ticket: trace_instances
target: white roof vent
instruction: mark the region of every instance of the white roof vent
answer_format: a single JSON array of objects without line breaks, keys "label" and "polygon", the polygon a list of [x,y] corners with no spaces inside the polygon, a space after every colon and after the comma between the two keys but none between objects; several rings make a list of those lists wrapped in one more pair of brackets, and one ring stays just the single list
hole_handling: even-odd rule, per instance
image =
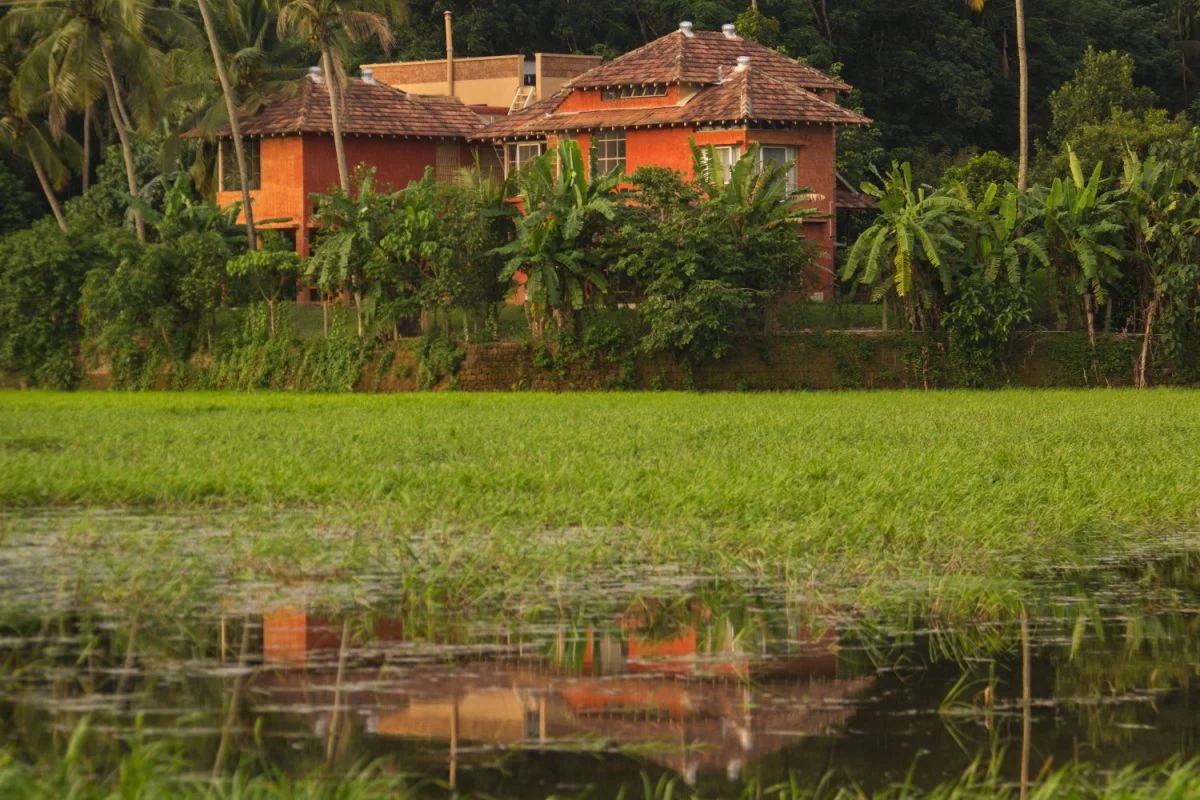
[{"label": "white roof vent", "polygon": [[690,21],[681,21],[679,25],[679,31],[685,36],[690,38],[694,36],[693,23]]},{"label": "white roof vent", "polygon": [[313,66],[309,68],[308,77],[314,83],[319,84],[323,83],[323,78],[321,66]]},{"label": "white roof vent", "polygon": [[751,59],[748,55],[742,55],[737,57],[737,62],[736,71],[743,71],[749,67]]},{"label": "white roof vent", "polygon": [[728,23],[722,26],[722,32],[725,37],[729,39],[739,39],[741,38],[737,35],[736,24]]},{"label": "white roof vent", "polygon": [[375,84],[376,82],[372,68],[365,67],[361,69],[361,78],[364,83]]}]

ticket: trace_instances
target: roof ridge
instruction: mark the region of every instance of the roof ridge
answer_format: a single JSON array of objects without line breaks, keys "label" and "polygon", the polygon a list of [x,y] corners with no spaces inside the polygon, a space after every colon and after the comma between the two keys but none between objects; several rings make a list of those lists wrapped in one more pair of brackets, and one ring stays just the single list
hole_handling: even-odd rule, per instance
[{"label": "roof ridge", "polygon": [[751,65],[747,63],[741,71],[744,75],[741,103],[740,111],[747,120],[753,117],[753,108],[751,94]]},{"label": "roof ridge", "polygon": [[313,100],[317,85],[316,81],[312,80],[311,77],[306,76],[300,79],[304,81],[304,90],[301,97],[301,101],[298,105],[295,126],[297,131],[303,130],[307,126],[309,118],[309,108],[310,104]]},{"label": "roof ridge", "polygon": [[677,46],[676,71],[676,82],[681,84],[684,73],[684,65],[686,49],[686,43],[688,38],[682,31],[676,30],[672,35],[676,36]]}]

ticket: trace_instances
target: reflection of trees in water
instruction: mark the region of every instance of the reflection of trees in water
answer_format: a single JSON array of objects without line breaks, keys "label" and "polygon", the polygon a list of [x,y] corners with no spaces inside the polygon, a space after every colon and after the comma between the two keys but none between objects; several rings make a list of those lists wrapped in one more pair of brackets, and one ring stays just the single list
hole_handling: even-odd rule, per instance
[{"label": "reflection of trees in water", "polygon": [[[204,729],[188,739],[189,757],[199,769],[223,771],[244,758],[283,771],[318,769],[330,759],[341,768],[366,756],[398,758],[395,769],[444,757],[446,737],[406,730],[424,712],[430,729],[454,718],[463,758],[486,758],[465,745],[489,726],[494,743],[546,746],[556,739],[633,744],[637,761],[705,782],[736,775],[780,779],[795,764],[816,775],[836,767],[856,775],[880,770],[883,759],[869,737],[886,737],[901,770],[922,745],[937,752],[931,780],[983,753],[995,756],[1016,780],[1022,749],[1029,747],[1025,767],[1035,777],[1044,763],[1093,758],[1102,763],[1153,762],[1196,743],[1196,724],[1181,706],[1199,659],[1200,624],[1194,611],[1200,577],[1196,558],[1057,575],[1053,580],[961,594],[914,592],[883,598],[873,607],[805,604],[729,583],[637,598],[595,598],[584,603],[500,611],[489,617],[369,603],[347,613],[317,604],[293,615],[302,635],[287,639],[287,609],[272,609],[248,622],[231,610],[183,614],[128,602],[119,610],[37,614],[8,610],[0,620],[1,741],[27,755],[64,746],[63,735],[87,713],[97,725],[129,730],[138,709],[156,709],[155,729]],[[939,710],[938,716],[922,718],[936,744],[921,744],[914,732],[868,707],[889,702],[896,711]],[[424,744],[380,749],[391,725],[396,735],[425,736]],[[1028,652],[1032,702],[1027,715],[1021,701],[1023,655]],[[96,746],[99,760],[117,758],[120,749],[112,741]],[[1022,649],[1021,609],[1029,614],[1030,647]],[[847,726],[849,737],[804,739]],[[254,669],[238,686],[238,660]],[[469,715],[487,707],[505,719]],[[1157,722],[1157,732],[1131,727]]]}]

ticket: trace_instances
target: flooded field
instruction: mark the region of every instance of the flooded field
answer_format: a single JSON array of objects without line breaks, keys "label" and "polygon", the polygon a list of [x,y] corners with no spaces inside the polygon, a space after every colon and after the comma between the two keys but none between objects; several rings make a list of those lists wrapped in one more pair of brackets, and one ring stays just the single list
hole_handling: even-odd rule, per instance
[{"label": "flooded field", "polygon": [[138,593],[136,569],[98,557],[94,541],[71,533],[70,514],[8,521],[0,554],[0,746],[17,762],[53,771],[48,754],[62,753],[84,722],[89,768],[106,770],[148,745],[167,744],[179,785],[201,785],[239,775],[348,775],[370,765],[372,774],[394,776],[416,797],[461,794],[519,798],[644,796],[669,785],[678,796],[729,797],[780,787],[854,787],[867,793],[903,783],[926,790],[957,779],[974,764],[1005,786],[1033,785],[1056,768],[1083,763],[1102,773],[1191,757],[1200,742],[1200,556],[1177,548],[1115,563],[1067,569],[964,596],[910,583],[865,596],[745,576],[694,575],[664,568],[563,582],[529,599],[424,604],[402,575],[381,568],[352,574],[262,576],[235,564],[216,565],[207,580],[172,594]]}]

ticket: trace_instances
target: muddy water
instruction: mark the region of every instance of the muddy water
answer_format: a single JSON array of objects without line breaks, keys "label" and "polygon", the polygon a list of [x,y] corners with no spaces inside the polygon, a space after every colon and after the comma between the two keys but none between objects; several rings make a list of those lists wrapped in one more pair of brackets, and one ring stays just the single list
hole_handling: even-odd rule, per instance
[{"label": "muddy water", "polygon": [[0,743],[20,758],[58,747],[84,717],[110,741],[177,739],[185,743],[189,770],[200,776],[237,767],[297,774],[375,762],[422,785],[421,794],[445,795],[449,788],[498,797],[613,796],[624,786],[640,796],[643,777],[673,779],[705,796],[732,796],[751,784],[767,786],[791,779],[813,786],[824,777],[870,790],[912,777],[922,787],[953,779],[978,758],[994,764],[1013,782],[1074,761],[1113,769],[1197,753],[1200,649],[1200,558],[1181,556],[1057,573],[1029,582],[1019,603],[981,599],[970,614],[906,586],[909,600],[866,606],[766,585],[664,573],[619,579],[518,609],[423,611],[392,592],[387,575],[355,576],[355,600],[335,603],[309,585],[231,587],[169,608],[80,597],[68,577],[31,569],[37,543],[9,540],[0,567]]}]

